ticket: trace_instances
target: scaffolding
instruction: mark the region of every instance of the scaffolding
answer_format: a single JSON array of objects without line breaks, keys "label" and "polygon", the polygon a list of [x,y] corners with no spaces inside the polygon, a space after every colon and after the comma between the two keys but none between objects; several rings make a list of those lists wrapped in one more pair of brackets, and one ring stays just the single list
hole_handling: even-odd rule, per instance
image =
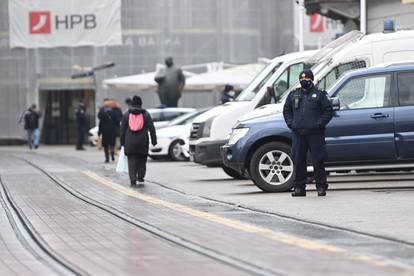
[{"label": "scaffolding", "polygon": [[[122,37],[123,45],[103,47],[80,47],[72,48],[66,47],[30,49],[17,48],[9,49],[8,1],[0,1],[0,139],[21,139],[25,136],[21,126],[17,122],[21,112],[32,103],[37,103],[40,107],[44,106],[39,95],[43,91],[95,90],[95,102],[98,106],[103,98],[111,96],[111,90],[103,89],[101,84],[104,79],[153,71],[155,64],[162,63],[165,56],[171,55],[178,66],[219,61],[232,64],[242,64],[254,62],[261,56],[269,58],[294,51],[293,30],[293,0],[202,0],[142,0],[138,1],[122,0]],[[71,79],[72,74],[80,72],[76,69],[99,65],[108,61],[115,61],[115,67],[96,73],[96,85],[93,78]]]}]

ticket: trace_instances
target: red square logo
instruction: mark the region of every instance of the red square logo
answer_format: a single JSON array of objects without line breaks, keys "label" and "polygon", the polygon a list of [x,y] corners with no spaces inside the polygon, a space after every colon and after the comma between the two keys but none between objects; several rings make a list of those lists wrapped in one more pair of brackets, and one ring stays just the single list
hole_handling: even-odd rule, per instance
[{"label": "red square logo", "polygon": [[324,19],[322,15],[315,13],[310,16],[310,32],[324,32]]},{"label": "red square logo", "polygon": [[32,34],[50,34],[51,32],[51,19],[50,12],[48,11],[37,11],[35,12],[29,12],[29,33]]}]

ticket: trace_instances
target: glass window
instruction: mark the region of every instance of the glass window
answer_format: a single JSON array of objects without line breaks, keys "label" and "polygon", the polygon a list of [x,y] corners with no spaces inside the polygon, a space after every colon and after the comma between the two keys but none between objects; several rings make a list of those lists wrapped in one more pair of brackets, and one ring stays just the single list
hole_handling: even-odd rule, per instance
[{"label": "glass window", "polygon": [[298,82],[299,76],[299,75],[304,69],[304,65],[303,63],[299,63],[291,66],[289,70],[289,85],[286,89],[294,84]]},{"label": "glass window", "polygon": [[277,70],[281,65],[283,63],[278,63],[274,65],[274,67],[267,73],[264,72],[270,68],[266,67],[264,68],[262,72],[258,74],[256,78],[250,83],[246,89],[242,91],[240,95],[236,98],[236,101],[251,101],[260,90]]},{"label": "glass window", "polygon": [[404,106],[409,105],[414,105],[414,72],[409,72],[411,73],[399,73],[398,76],[399,101],[399,104]]},{"label": "glass window", "polygon": [[287,69],[285,70],[275,82],[273,86],[275,92],[275,96],[279,97],[283,95],[283,91],[284,92],[293,84],[297,83],[298,81],[299,76],[300,72],[304,70],[304,65],[303,63],[300,63],[292,65]]},{"label": "glass window", "polygon": [[174,111],[165,111],[167,112],[163,112],[162,120],[165,121],[169,121],[185,113]]},{"label": "glass window", "polygon": [[152,111],[154,112],[150,112],[151,117],[153,121],[154,122],[158,122],[162,120],[161,116],[161,112],[157,111]]},{"label": "glass window", "polygon": [[327,90],[346,72],[352,70],[364,68],[366,67],[366,62],[362,60],[358,60],[360,61],[355,61],[347,63],[341,64],[335,67],[323,78],[319,81],[318,85],[319,89],[323,90]]},{"label": "glass window", "polygon": [[345,84],[339,91],[335,96],[339,98],[341,106],[341,110],[354,109],[370,108],[374,108],[385,107],[390,106],[390,92],[391,76],[387,74],[388,75],[379,75],[352,79]]},{"label": "glass window", "polygon": [[286,69],[279,77],[275,82],[273,85],[275,96],[280,96],[288,87],[288,69]]}]

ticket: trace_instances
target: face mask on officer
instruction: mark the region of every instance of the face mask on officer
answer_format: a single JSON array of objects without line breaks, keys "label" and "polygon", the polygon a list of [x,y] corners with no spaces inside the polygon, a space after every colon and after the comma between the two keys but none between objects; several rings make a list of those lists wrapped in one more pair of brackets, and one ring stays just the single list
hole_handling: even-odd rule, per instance
[{"label": "face mask on officer", "polygon": [[314,78],[312,70],[306,69],[300,73],[299,78],[301,86],[303,89],[307,90],[313,87],[313,78]]},{"label": "face mask on officer", "polygon": [[312,87],[313,83],[312,80],[308,79],[303,79],[301,80],[300,81],[301,87],[304,89],[308,89]]}]

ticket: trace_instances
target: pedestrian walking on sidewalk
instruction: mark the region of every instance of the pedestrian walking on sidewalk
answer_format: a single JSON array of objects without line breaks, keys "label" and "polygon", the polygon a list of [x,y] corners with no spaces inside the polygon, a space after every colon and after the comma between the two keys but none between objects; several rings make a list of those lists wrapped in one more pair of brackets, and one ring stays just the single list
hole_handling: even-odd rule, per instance
[{"label": "pedestrian walking on sidewalk", "polygon": [[124,148],[125,155],[128,157],[128,168],[131,186],[135,186],[137,181],[140,186],[144,185],[144,181],[146,172],[146,164],[148,155],[149,143],[149,138],[148,131],[151,138],[151,142],[154,147],[157,143],[156,133],[152,118],[146,110],[142,108],[142,99],[138,96],[134,96],[131,103],[131,107],[129,109],[124,115],[121,124],[121,137],[120,135],[121,144]]},{"label": "pedestrian walking on sidewalk", "polygon": [[37,106],[33,103],[30,108],[25,112],[24,117],[24,127],[27,132],[28,145],[30,149],[36,149],[39,147],[40,135],[39,124],[39,120],[41,116],[40,112],[37,110]]},{"label": "pedestrian walking on sidewalk", "polygon": [[100,110],[98,114],[99,122],[98,136],[102,136],[102,145],[104,149],[105,158],[105,162],[108,163],[109,161],[109,154],[111,154],[111,160],[114,161],[115,159],[115,145],[118,127],[119,122],[116,117],[116,115],[111,106],[111,100],[104,100],[104,106]]},{"label": "pedestrian walking on sidewalk", "polygon": [[299,78],[301,87],[291,92],[285,102],[283,113],[287,125],[292,131],[292,156],[294,164],[295,177],[294,180],[294,191],[291,196],[306,196],[307,168],[307,154],[309,149],[312,160],[314,169],[314,175],[318,196],[325,196],[328,186],[324,162],[327,155],[325,140],[325,128],[328,123],[332,119],[333,113],[332,105],[325,92],[316,88],[313,83],[313,73],[309,68],[300,73]]},{"label": "pedestrian walking on sidewalk", "polygon": [[85,135],[86,133],[86,125],[87,119],[86,108],[83,100],[82,99],[79,103],[75,113],[76,114],[77,134],[77,139],[76,150],[85,150],[85,148],[83,147]]}]

